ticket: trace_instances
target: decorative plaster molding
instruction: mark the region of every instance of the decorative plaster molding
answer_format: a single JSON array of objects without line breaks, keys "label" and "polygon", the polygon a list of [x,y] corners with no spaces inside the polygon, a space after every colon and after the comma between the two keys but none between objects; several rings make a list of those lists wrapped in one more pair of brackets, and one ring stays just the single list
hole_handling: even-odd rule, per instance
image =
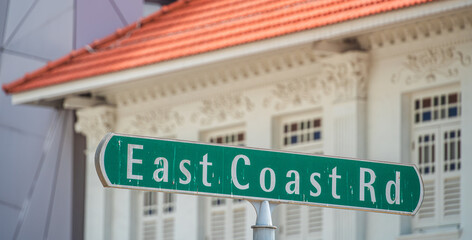
[{"label": "decorative plaster molding", "polygon": [[323,64],[321,78],[328,82],[325,86],[334,88],[334,102],[342,102],[361,99],[365,100],[367,97],[367,88],[368,74],[369,58],[367,54],[360,52],[354,52],[352,53],[348,53],[346,60],[336,64]]},{"label": "decorative plaster molding", "polygon": [[321,80],[315,76],[307,76],[303,77],[297,78],[290,80],[281,82],[276,84],[271,92],[272,94],[264,99],[263,104],[264,107],[269,107],[272,105],[277,110],[281,110],[285,109],[289,106],[298,106],[304,103],[317,104],[320,100],[323,94],[326,94],[325,91],[328,88],[325,86],[326,82]]},{"label": "decorative plaster molding", "polygon": [[203,125],[207,125],[211,124],[215,122],[221,122],[225,121],[229,119],[242,119],[247,112],[251,112],[254,108],[254,104],[248,97],[244,96],[240,93],[235,93],[231,94],[225,95],[220,95],[216,97],[204,100],[200,104],[198,111],[193,113],[191,118],[194,123],[199,123]]},{"label": "decorative plaster molding", "polygon": [[215,66],[205,69],[199,69],[199,72],[193,73],[179,73],[176,75],[163,77],[159,79],[159,83],[154,82],[141,87],[137,87],[131,90],[125,89],[119,92],[113,93],[107,98],[118,107],[124,107],[151,101],[155,101],[203,90],[209,88],[215,88],[237,82],[248,80],[254,80],[254,78],[289,70],[307,66],[310,64],[315,64],[328,57],[334,55],[334,53],[321,52],[312,46],[305,46],[291,49],[286,49],[264,56],[242,60],[236,63],[222,63],[221,66]]},{"label": "decorative plaster molding", "polygon": [[[360,36],[358,39],[363,49],[376,49],[396,45],[400,43],[407,43],[415,41],[422,41],[426,39],[449,34],[456,34],[460,32],[468,32],[472,31],[472,25],[471,10],[461,12],[432,19],[426,19],[405,25],[394,27]],[[469,36],[469,42],[471,39],[469,34]]]},{"label": "decorative plaster molding", "polygon": [[392,83],[396,84],[400,82],[403,82],[408,85],[416,83],[420,81],[433,82],[440,76],[447,78],[456,77],[459,73],[461,67],[468,67],[471,63],[471,56],[466,54],[461,51],[455,49],[455,47],[444,47],[440,48],[433,48],[417,53],[407,55],[407,56],[403,63],[403,68],[398,72],[392,75],[391,79]]},{"label": "decorative plaster molding", "polygon": [[277,110],[282,110],[290,106],[297,106],[303,103],[313,104],[317,104],[323,96],[334,94],[334,102],[342,102],[357,99],[366,99],[367,95],[367,81],[368,55],[360,52],[349,52],[339,58],[342,60],[332,61],[326,61],[322,63],[317,74],[293,79],[275,84],[270,96],[267,96],[264,100],[264,107],[269,107],[272,105]]},{"label": "decorative plaster molding", "polygon": [[158,136],[165,134],[167,135],[173,133],[177,127],[181,126],[184,122],[184,117],[179,113],[169,108],[162,108],[160,109],[155,109],[142,113],[132,115],[131,118],[126,118],[122,121],[126,122],[125,126],[126,126],[123,130],[124,133],[139,135]]},{"label": "decorative plaster molding", "polygon": [[75,131],[83,134],[86,136],[87,146],[87,150],[95,150],[99,142],[104,136],[105,134],[114,130],[116,120],[115,109],[109,106],[99,106],[97,107],[87,108],[76,111],[77,117],[77,121],[75,125]]}]

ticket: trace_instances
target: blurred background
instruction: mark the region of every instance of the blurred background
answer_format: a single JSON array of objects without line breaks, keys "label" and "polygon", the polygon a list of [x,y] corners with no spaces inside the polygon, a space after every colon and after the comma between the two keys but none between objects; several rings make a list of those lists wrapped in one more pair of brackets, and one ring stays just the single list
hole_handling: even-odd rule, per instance
[{"label": "blurred background", "polygon": [[471,57],[472,53],[472,1],[266,1],[196,1],[56,0],[0,0],[0,81],[4,88],[0,95],[0,239],[251,239],[255,216],[254,209],[247,201],[103,188],[98,180],[93,163],[95,149],[100,139],[109,131],[226,144],[415,164],[423,176],[425,196],[420,212],[414,217],[292,205],[278,205],[273,216],[277,239],[472,239],[472,188],[465,186],[472,181],[472,176],[463,173],[472,169],[472,107]]},{"label": "blurred background", "polygon": [[[13,106],[10,97],[1,90],[0,97],[0,171],[0,239],[83,239],[84,181],[84,138],[73,131],[74,116],[72,112],[64,113],[53,108],[23,105]],[[97,39],[105,37],[116,30],[156,11],[164,4],[168,4],[173,1],[143,1],[101,0],[97,1],[79,0],[32,0],[20,1],[0,0],[0,83],[7,84],[41,67],[50,61],[55,60]]]}]

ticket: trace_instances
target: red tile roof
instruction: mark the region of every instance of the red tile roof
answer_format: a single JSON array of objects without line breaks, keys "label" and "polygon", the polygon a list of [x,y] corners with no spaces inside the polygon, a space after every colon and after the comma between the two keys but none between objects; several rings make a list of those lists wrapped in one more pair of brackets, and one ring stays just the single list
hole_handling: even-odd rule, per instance
[{"label": "red tile roof", "polygon": [[4,91],[8,93],[16,93],[118,71],[197,54],[292,33],[402,8],[430,1],[430,0],[276,0],[254,0],[248,1],[226,0],[180,0],[170,5],[165,6],[159,11],[104,38],[94,42],[87,47],[72,52],[68,55],[49,63],[35,72],[27,74],[22,78],[3,86]]}]

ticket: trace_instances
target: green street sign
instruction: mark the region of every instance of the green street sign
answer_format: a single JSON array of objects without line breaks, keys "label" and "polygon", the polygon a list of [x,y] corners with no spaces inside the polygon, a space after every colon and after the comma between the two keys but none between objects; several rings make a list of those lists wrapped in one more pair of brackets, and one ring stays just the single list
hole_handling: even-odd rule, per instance
[{"label": "green street sign", "polygon": [[409,215],[414,215],[418,211],[423,199],[423,183],[418,171],[414,165],[380,162],[259,149],[211,144],[108,133],[97,148],[96,157],[96,169],[103,185],[109,187],[155,191],[160,191],[208,196],[234,198],[250,200],[266,200],[276,203],[298,204]]}]

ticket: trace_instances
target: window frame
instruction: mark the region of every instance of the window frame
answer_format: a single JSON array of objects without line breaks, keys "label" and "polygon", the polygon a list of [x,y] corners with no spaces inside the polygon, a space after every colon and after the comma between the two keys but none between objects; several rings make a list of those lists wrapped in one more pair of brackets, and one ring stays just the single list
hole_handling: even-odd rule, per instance
[{"label": "window frame", "polygon": [[[324,121],[322,112],[319,108],[315,110],[312,110],[281,115],[276,117],[273,122],[274,123],[273,128],[274,134],[273,145],[278,149],[285,151],[291,151],[322,155],[324,151],[323,146],[324,136]],[[281,239],[289,240],[302,239],[322,239],[323,235],[324,227],[323,221],[324,217],[324,208],[309,206],[283,204],[278,207],[277,211],[280,211],[280,230],[279,232]],[[302,121],[310,121],[314,122],[315,119],[320,119],[321,126],[318,128],[321,133],[321,139],[317,141],[306,142],[306,141],[300,144],[288,145],[284,145],[285,129],[285,125],[291,126],[291,123],[299,123]],[[294,223],[293,224],[300,226],[299,229],[298,234],[289,234],[293,232],[288,227],[288,214],[293,214],[298,211],[299,215],[298,219],[293,219]],[[310,216],[312,212],[317,212],[317,216]],[[309,231],[313,229],[319,229],[319,231]],[[308,131],[313,131],[316,129],[312,129]]]},{"label": "window frame", "polygon": [[[176,194],[172,193],[144,191],[137,192],[138,230],[138,239],[143,240],[156,240],[158,239],[171,240],[175,239],[175,231],[176,205]],[[155,205],[157,211],[153,214],[145,214],[145,208],[150,207],[145,205],[145,201],[146,195],[153,195],[156,200]],[[146,230],[151,231],[151,235],[147,235]],[[166,197],[171,199],[171,201],[166,201]],[[150,230],[151,226],[154,229]],[[151,200],[154,197],[150,197]],[[172,210],[168,210],[170,207]]]},{"label": "window frame", "polygon": [[[248,208],[251,208],[249,202],[236,199],[224,198],[215,198],[207,197],[205,203],[207,211],[205,212],[206,216],[206,239],[213,239],[213,234],[218,234],[216,239],[239,239],[241,240],[246,239],[252,236],[252,231],[245,225],[248,225]],[[222,144],[229,145],[244,146],[247,138],[247,132],[244,124],[238,124],[225,127],[206,130],[201,132],[200,139],[203,142],[209,142],[215,144]],[[235,221],[235,217],[240,217],[241,212],[243,212],[243,218],[242,222],[237,224]],[[223,225],[215,229],[215,224],[213,224],[213,220],[217,221],[220,223],[223,221]],[[234,231],[238,229],[243,229],[244,233]],[[239,136],[243,133],[242,138]],[[221,141],[217,140],[221,137]],[[240,226],[244,224],[244,228]],[[215,220],[214,217],[219,217]]]},{"label": "window frame", "polygon": [[[410,129],[410,138],[411,146],[410,151],[410,162],[416,165],[421,173],[424,182],[425,196],[422,208],[417,215],[412,218],[412,228],[414,232],[419,232],[432,230],[441,227],[456,227],[460,225],[460,179],[461,173],[460,166],[460,158],[457,162],[456,170],[450,171],[446,171],[444,167],[445,162],[444,155],[446,151],[444,145],[445,143],[444,134],[451,131],[461,131],[461,111],[462,106],[460,86],[450,86],[437,89],[419,91],[412,93],[408,105],[411,116],[409,121]],[[449,98],[445,106],[445,111],[448,112],[450,107],[457,106],[457,115],[451,118],[447,117],[441,118],[440,108],[434,108],[435,101],[435,97],[439,95],[439,102],[442,96],[448,97],[453,93],[458,93],[457,98],[457,102],[453,104],[449,104]],[[425,144],[420,142],[422,136],[428,135],[432,136],[431,133],[435,135],[434,143],[434,156],[428,164],[434,167],[434,173],[429,169],[424,168],[425,164],[423,155],[424,149],[419,149]],[[422,111],[418,111],[418,101],[421,109],[423,102],[426,98],[431,98],[430,116],[432,120],[423,121]],[[451,200],[445,199],[458,194],[457,200],[453,198],[452,201],[459,201],[453,209],[457,209],[458,213],[449,216],[445,216],[445,203]],[[448,181],[459,186],[452,185],[454,193],[446,189],[444,184]],[[438,110],[438,118],[435,119],[435,115],[434,110]],[[431,213],[435,214],[431,217],[427,217]],[[457,136],[458,141],[460,142],[460,136]],[[431,205],[433,205],[433,211],[431,211]],[[432,138],[427,140],[432,142]]]}]

